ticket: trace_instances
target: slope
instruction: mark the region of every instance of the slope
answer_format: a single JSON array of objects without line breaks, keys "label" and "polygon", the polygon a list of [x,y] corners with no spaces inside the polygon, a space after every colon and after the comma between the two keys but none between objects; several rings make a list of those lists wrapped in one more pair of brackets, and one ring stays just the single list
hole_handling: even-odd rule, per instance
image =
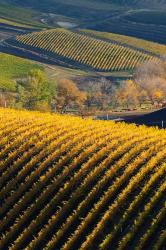
[{"label": "slope", "polygon": [[144,115],[138,116],[135,118],[127,120],[129,122],[133,122],[137,124],[143,124],[151,126],[157,126],[162,127],[162,126],[166,127],[166,108],[163,108],[163,109]]},{"label": "slope", "polygon": [[16,81],[14,81],[18,78],[21,78],[27,76],[28,73],[33,69],[43,69],[43,67],[32,62],[28,60],[27,60],[17,57],[3,53],[0,53],[0,89],[4,91],[15,92],[16,88]]},{"label": "slope", "polygon": [[117,43],[113,41],[106,42],[92,37],[63,29],[53,29],[49,30],[40,32],[36,32],[20,36],[17,36],[16,40],[19,45],[32,50],[34,49],[41,50],[41,54],[44,53],[49,56],[57,58],[60,57],[62,61],[66,61],[70,64],[73,64],[79,67],[86,66],[99,71],[128,71],[132,70],[140,63],[145,61],[154,60],[160,60],[156,57],[148,54],[148,53],[140,51],[137,49],[131,48]]},{"label": "slope", "polygon": [[1,249],[17,250],[22,249],[43,249],[84,250],[109,249],[148,250],[163,249],[166,242],[166,214],[165,203],[166,181],[166,131],[153,128],[137,127],[133,125],[127,125],[120,123],[86,120],[82,120],[81,118],[40,113],[0,109],[0,143],[1,147],[0,158],[0,196],[1,200],[0,213],[0,243]]}]

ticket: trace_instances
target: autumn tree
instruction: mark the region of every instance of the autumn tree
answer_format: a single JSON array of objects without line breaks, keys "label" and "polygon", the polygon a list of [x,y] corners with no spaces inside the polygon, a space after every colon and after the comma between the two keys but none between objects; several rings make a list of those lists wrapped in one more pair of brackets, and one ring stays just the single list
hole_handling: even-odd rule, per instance
[{"label": "autumn tree", "polygon": [[160,59],[162,60],[156,61],[144,62],[144,63],[138,66],[134,75],[134,80],[140,89],[143,90],[147,98],[151,103],[153,105],[157,102],[161,102],[165,100],[166,98],[166,60],[164,59]]},{"label": "autumn tree", "polygon": [[138,89],[134,81],[130,80],[126,80],[128,81],[124,81],[116,90],[115,93],[115,98],[117,102],[120,106],[127,106],[125,107],[129,108],[129,106],[135,106],[139,104],[139,96],[140,94]]},{"label": "autumn tree", "polygon": [[84,106],[84,103],[86,99],[86,95],[85,92],[79,90],[72,80],[66,79],[62,79],[58,81],[57,86],[55,100],[55,107],[57,111],[61,113],[65,113],[66,112],[68,108],[72,108],[76,107],[81,112]]}]

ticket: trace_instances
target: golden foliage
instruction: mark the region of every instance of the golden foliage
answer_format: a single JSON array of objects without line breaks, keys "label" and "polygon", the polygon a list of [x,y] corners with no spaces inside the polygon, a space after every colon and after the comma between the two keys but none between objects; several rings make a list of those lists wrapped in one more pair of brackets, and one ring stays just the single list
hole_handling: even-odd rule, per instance
[{"label": "golden foliage", "polygon": [[103,121],[84,120],[78,117],[45,113],[0,109],[0,189],[1,204],[0,209],[0,249],[72,249],[112,249],[141,249],[162,249],[166,242],[164,225],[166,217],[165,208],[166,176],[166,131],[155,128],[147,128],[143,126],[127,125],[123,123],[118,123]]}]

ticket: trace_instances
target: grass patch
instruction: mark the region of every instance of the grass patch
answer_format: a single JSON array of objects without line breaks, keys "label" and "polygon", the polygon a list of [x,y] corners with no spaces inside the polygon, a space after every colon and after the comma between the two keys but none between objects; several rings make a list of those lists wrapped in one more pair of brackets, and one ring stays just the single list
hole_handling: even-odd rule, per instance
[{"label": "grass patch", "polygon": [[33,28],[33,26],[28,25],[24,24],[9,20],[4,18],[0,18],[0,24],[4,24],[16,27],[25,28]]},{"label": "grass patch", "polygon": [[26,76],[30,71],[31,70],[36,68],[42,70],[43,68],[43,67],[37,64],[31,62],[31,61],[14,56],[5,54],[4,53],[0,53],[0,89],[6,90],[9,91],[15,91],[15,79],[18,78]]}]

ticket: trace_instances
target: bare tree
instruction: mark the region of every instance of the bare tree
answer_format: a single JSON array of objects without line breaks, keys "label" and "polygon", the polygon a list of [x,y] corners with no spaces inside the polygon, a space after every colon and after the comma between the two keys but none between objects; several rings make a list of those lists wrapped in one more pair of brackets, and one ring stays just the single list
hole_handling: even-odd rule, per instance
[{"label": "bare tree", "polygon": [[86,85],[87,97],[86,104],[88,108],[92,108],[97,107],[95,108],[103,110],[107,109],[111,101],[111,95],[113,86],[112,82],[103,77],[96,81],[89,81]]},{"label": "bare tree", "polygon": [[131,80],[127,80],[122,83],[119,88],[116,89],[115,93],[115,97],[119,105],[126,106],[128,109],[129,107],[130,106],[134,106],[138,105],[139,101],[139,99],[140,93],[138,88],[136,84]]},{"label": "bare tree", "polygon": [[162,60],[146,62],[142,64],[137,68],[134,76],[134,80],[136,84],[140,87],[140,89],[144,91],[144,94],[146,94],[147,98],[152,104],[153,105],[157,102],[161,102],[165,100],[166,98],[166,60],[163,58]]}]

